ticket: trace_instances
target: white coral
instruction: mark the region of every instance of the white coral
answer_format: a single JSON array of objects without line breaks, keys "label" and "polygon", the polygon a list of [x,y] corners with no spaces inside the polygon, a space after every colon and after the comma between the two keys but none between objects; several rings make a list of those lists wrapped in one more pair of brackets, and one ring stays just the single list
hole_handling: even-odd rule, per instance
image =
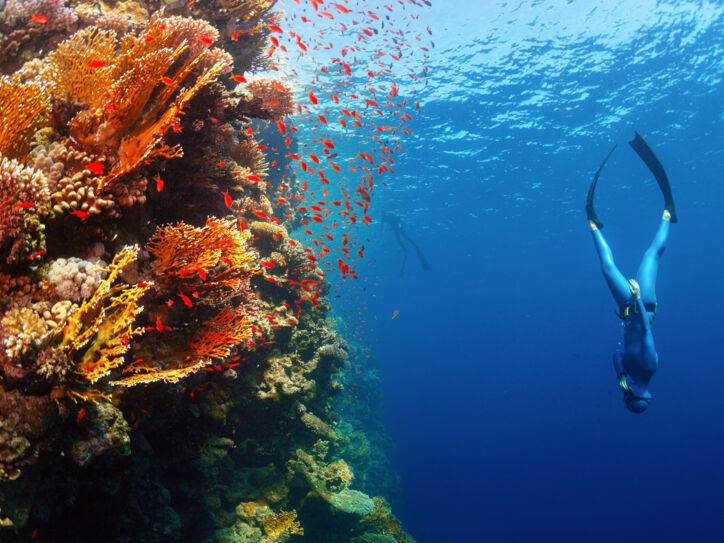
[{"label": "white coral", "polygon": [[99,266],[88,261],[73,257],[69,259],[61,258],[54,261],[48,270],[47,279],[54,287],[58,297],[78,303],[92,295],[101,283],[104,275]]}]

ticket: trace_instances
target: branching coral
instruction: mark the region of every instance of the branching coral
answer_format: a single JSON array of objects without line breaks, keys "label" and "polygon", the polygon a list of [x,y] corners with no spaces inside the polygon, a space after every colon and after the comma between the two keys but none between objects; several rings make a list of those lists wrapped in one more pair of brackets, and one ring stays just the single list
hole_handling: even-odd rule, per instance
[{"label": "branching coral", "polygon": [[47,96],[41,84],[35,82],[23,83],[19,77],[0,77],[0,154],[10,158],[25,159],[29,151],[32,137],[35,131],[46,122],[48,109]]},{"label": "branching coral", "polygon": [[244,106],[245,110],[248,115],[269,120],[280,121],[285,117],[292,114],[295,106],[292,89],[282,81],[276,79],[258,78],[248,82],[246,88],[251,94],[253,98],[250,102]]}]

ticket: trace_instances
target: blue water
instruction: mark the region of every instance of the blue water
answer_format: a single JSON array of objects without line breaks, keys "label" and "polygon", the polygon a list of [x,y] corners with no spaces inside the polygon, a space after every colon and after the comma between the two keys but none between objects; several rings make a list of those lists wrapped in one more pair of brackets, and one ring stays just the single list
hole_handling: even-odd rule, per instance
[{"label": "blue water", "polygon": [[[375,196],[374,210],[391,209],[402,217],[406,231],[421,247],[433,269],[425,273],[411,253],[404,276],[398,277],[402,254],[389,231],[375,232],[367,251],[379,287],[364,302],[378,317],[372,337],[383,378],[386,424],[396,447],[394,463],[402,478],[404,498],[394,510],[419,543],[486,541],[724,541],[724,370],[720,320],[723,286],[724,247],[719,239],[724,207],[724,84],[724,3],[708,1],[561,1],[517,2],[439,1],[422,16],[434,31],[428,85],[422,93],[422,114],[414,119],[389,187]],[[656,286],[660,306],[653,328],[660,364],[650,388],[654,398],[647,413],[635,416],[624,408],[610,357],[623,337],[612,299],[603,280],[584,213],[586,190],[598,165],[615,142],[619,147],[602,174],[596,206],[619,267],[631,278],[659,222],[664,202],[650,173],[627,144],[638,129],[662,161],[672,182],[680,223],[673,225]]]}]

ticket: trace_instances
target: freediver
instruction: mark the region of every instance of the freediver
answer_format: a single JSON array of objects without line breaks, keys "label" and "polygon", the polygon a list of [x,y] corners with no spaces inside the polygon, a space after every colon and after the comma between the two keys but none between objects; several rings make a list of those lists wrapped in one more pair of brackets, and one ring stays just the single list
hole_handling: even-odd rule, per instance
[{"label": "freediver", "polygon": [[389,224],[392,229],[396,239],[403,251],[403,259],[399,277],[403,277],[407,256],[407,247],[403,241],[403,238],[405,240],[414,247],[423,270],[428,271],[429,269],[429,264],[416,243],[408,236],[403,227],[400,218],[393,213],[386,211],[382,213],[381,230],[384,228],[385,223]]},{"label": "freediver", "polygon": [[660,224],[653,241],[644,254],[635,279],[626,280],[614,263],[612,252],[605,240],[601,231],[603,224],[594,211],[593,201],[597,182],[603,168],[616,146],[608,154],[596,173],[588,191],[586,209],[587,217],[601,265],[604,277],[618,306],[618,315],[624,325],[624,350],[614,352],[613,363],[626,407],[634,413],[642,413],[648,408],[652,397],[647,387],[658,365],[658,356],[655,349],[651,328],[657,309],[655,286],[659,261],[666,247],[670,224],[678,222],[669,181],[662,165],[640,133],[635,132],[635,138],[628,143],[652,172],[664,196],[665,206]]}]

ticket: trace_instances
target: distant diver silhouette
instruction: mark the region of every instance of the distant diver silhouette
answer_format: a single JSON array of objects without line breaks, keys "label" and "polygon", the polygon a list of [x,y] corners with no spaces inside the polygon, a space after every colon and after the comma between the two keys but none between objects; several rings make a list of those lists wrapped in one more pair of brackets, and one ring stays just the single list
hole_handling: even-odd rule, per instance
[{"label": "distant diver silhouette", "polygon": [[384,227],[385,223],[389,224],[393,232],[398,243],[401,247],[403,251],[403,259],[399,277],[403,277],[407,256],[407,247],[403,241],[404,238],[415,250],[423,270],[428,271],[429,269],[429,265],[425,257],[415,242],[408,236],[403,227],[400,218],[392,212],[383,212],[382,214],[381,227],[381,231]]},{"label": "distant diver silhouette", "polygon": [[626,406],[633,413],[642,413],[648,408],[652,397],[647,387],[658,365],[658,356],[655,349],[651,327],[657,308],[655,286],[659,261],[666,247],[670,224],[678,222],[670,185],[662,165],[640,133],[635,132],[635,138],[628,143],[653,173],[664,197],[665,207],[659,227],[653,241],[644,254],[635,279],[626,280],[614,263],[612,252],[601,233],[603,224],[596,214],[593,205],[596,184],[603,168],[616,146],[607,155],[596,173],[588,191],[586,209],[587,217],[602,268],[603,275],[618,306],[618,315],[624,325],[624,350],[615,352],[613,356],[614,366]]}]

